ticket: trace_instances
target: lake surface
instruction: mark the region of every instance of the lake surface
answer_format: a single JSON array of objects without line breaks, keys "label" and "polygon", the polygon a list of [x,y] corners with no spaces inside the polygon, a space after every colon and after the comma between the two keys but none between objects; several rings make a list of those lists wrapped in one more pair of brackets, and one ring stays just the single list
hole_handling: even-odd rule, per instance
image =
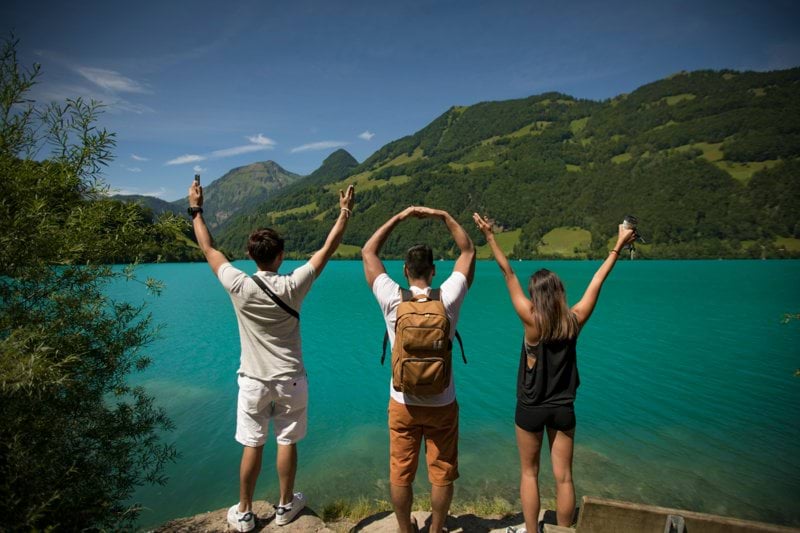
[{"label": "lake surface", "polygon": [[[595,495],[800,526],[800,379],[793,374],[800,365],[800,320],[781,325],[782,314],[800,312],[800,261],[626,261],[620,262],[605,285],[597,309],[579,339],[578,353],[582,382],[576,403],[577,427],[574,475],[578,496]],[[139,524],[146,528],[170,519],[229,506],[238,501],[238,466],[242,448],[234,439],[239,344],[237,325],[229,297],[205,264],[144,265],[139,272],[167,283],[161,297],[149,297],[134,283],[110,286],[112,296],[136,302],[146,301],[163,334],[147,351],[154,361],[146,373],[136,376],[167,410],[177,429],[168,435],[182,455],[169,469],[167,486],[143,487],[134,497],[146,507]],[[390,369],[379,364],[383,327],[380,311],[365,283],[360,261],[332,261],[316,282],[302,309],[304,350],[310,385],[309,435],[298,445],[300,461],[296,489],[306,492],[310,506],[320,512],[324,504],[338,498],[364,497],[388,500],[388,441],[386,418]],[[508,299],[503,280],[494,262],[478,262],[475,282],[465,302],[458,328],[463,336],[469,365],[454,357],[457,393],[461,408],[460,473],[455,499],[499,495],[518,505],[518,469],[513,420],[521,328]],[[513,264],[523,284],[536,269],[546,266],[563,278],[571,304],[578,300],[600,262],[525,261]],[[274,463],[274,437],[270,435],[256,498],[277,501],[278,491]],[[543,451],[540,479],[543,498],[554,497],[549,455]],[[426,470],[421,466],[415,491],[428,492]],[[440,262],[434,286],[450,272],[452,262]],[[390,276],[401,279],[401,262],[386,262]],[[251,273],[256,265],[244,260],[236,265]],[[281,271],[288,272],[302,263],[286,262]]]}]

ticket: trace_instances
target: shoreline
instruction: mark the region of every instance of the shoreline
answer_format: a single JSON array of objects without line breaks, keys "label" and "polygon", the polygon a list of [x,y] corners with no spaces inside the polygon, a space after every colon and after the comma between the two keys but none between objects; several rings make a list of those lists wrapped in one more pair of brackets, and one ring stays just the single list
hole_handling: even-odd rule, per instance
[{"label": "shoreline", "polygon": [[[253,503],[253,510],[256,515],[256,526],[253,532],[266,531],[279,531],[287,533],[340,533],[360,531],[367,533],[396,533],[397,523],[392,510],[372,510],[363,517],[356,515],[333,517],[326,516],[333,504],[328,504],[321,512],[307,506],[291,523],[284,526],[277,526],[273,520],[275,513],[273,504],[264,500],[258,500]],[[460,512],[452,510],[446,521],[450,532],[481,532],[504,533],[507,527],[524,525],[524,520],[521,512],[481,515],[470,512]],[[193,516],[171,520],[147,531],[155,533],[225,532],[229,530],[227,522],[227,507]],[[412,516],[419,526],[421,532],[427,531],[426,522],[429,522],[430,511],[414,510]],[[374,502],[379,505],[386,502]]]}]

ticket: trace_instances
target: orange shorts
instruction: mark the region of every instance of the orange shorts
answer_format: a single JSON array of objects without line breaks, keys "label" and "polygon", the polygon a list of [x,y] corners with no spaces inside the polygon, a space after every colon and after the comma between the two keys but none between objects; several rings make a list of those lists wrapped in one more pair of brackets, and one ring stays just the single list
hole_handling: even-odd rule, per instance
[{"label": "orange shorts", "polygon": [[398,486],[409,486],[413,483],[418,465],[421,441],[425,439],[429,483],[438,486],[448,486],[459,477],[458,468],[458,417],[459,409],[456,401],[448,405],[435,407],[406,405],[390,399],[388,411],[390,442],[390,484]]}]

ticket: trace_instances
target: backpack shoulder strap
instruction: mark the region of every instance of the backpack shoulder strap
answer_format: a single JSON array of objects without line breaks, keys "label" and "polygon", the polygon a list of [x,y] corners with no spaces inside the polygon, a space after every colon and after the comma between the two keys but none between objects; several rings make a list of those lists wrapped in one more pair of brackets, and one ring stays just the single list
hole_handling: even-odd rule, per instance
[{"label": "backpack shoulder strap", "polygon": [[383,347],[382,352],[381,361],[381,365],[383,366],[385,361],[386,355],[386,351],[389,343],[389,339],[388,332],[384,331]]},{"label": "backpack shoulder strap", "polygon": [[[387,349],[389,345],[389,339],[388,332],[384,330],[384,335],[382,348],[381,365],[384,365]],[[405,289],[401,287],[400,290],[401,297],[401,301],[411,301],[413,298],[413,294],[409,289]]]},{"label": "backpack shoulder strap", "polygon": [[299,321],[300,319],[299,313],[284,302],[270,289],[266,283],[254,274],[251,278],[277,305],[283,309],[289,314],[295,318]]},{"label": "backpack shoulder strap", "polygon": [[441,300],[441,291],[440,287],[435,289],[431,289],[431,290],[428,296],[430,300]]},{"label": "backpack shoulder strap", "polygon": [[460,333],[456,330],[455,334],[455,338],[458,342],[460,346],[462,357],[464,364],[467,364],[467,360],[465,356],[463,344],[462,339]]}]

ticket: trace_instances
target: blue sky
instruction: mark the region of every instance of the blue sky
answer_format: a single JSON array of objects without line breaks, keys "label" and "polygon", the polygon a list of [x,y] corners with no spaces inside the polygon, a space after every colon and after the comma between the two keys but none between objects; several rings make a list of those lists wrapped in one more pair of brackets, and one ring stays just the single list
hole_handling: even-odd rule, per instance
[{"label": "blue sky", "polygon": [[522,97],[557,90],[579,98],[605,99],[682,70],[711,69],[770,70],[800,66],[800,3],[791,0],[727,1],[382,1],[150,1],[129,2],[6,0],[0,10],[0,28],[6,37],[12,31],[20,39],[19,56],[23,64],[41,62],[43,74],[31,96],[42,102],[78,96],[92,97],[108,104],[100,124],[117,135],[116,157],[104,175],[109,185],[118,192],[156,195],[169,200],[181,197],[197,168],[207,184],[234,167],[269,159],[296,173],[309,174],[334,150],[343,146],[361,162],[386,143],[419,130],[451,106]]}]

